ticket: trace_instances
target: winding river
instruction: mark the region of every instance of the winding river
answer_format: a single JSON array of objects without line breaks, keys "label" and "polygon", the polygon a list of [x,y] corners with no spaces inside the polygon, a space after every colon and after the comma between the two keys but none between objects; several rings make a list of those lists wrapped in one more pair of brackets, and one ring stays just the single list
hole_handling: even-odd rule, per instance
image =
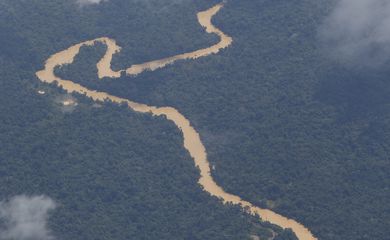
[{"label": "winding river", "polygon": [[316,240],[317,238],[313,236],[309,229],[294,220],[289,219],[270,210],[260,208],[242,199],[238,196],[225,192],[223,188],[218,186],[211,175],[210,166],[207,156],[206,150],[200,138],[199,134],[191,125],[190,121],[176,109],[171,107],[160,107],[150,106],[115,96],[105,92],[100,92],[86,88],[70,80],[62,79],[54,74],[55,67],[73,63],[74,59],[78,54],[81,46],[92,46],[99,41],[107,46],[106,54],[97,64],[99,78],[107,77],[112,78],[118,78],[123,71],[128,75],[136,75],[146,70],[155,70],[182,59],[194,59],[209,55],[218,53],[221,49],[228,47],[234,40],[225,34],[212,24],[212,17],[225,5],[221,3],[209,9],[198,13],[198,22],[205,28],[208,33],[216,34],[220,37],[220,41],[216,44],[207,48],[162,59],[134,65],[124,70],[114,72],[111,68],[111,61],[114,54],[120,52],[121,48],[116,44],[115,40],[105,37],[83,42],[72,46],[67,49],[52,55],[46,62],[43,70],[37,72],[36,75],[42,82],[49,83],[56,83],[70,94],[74,92],[86,95],[96,101],[104,101],[109,100],[116,103],[123,103],[127,104],[129,108],[137,112],[146,113],[150,113],[155,116],[159,116],[163,115],[174,123],[182,132],[184,140],[184,147],[188,150],[196,165],[200,170],[200,176],[199,183],[203,189],[212,195],[219,198],[225,203],[231,203],[240,205],[252,214],[258,214],[263,221],[267,221],[283,228],[291,228],[299,240]]}]

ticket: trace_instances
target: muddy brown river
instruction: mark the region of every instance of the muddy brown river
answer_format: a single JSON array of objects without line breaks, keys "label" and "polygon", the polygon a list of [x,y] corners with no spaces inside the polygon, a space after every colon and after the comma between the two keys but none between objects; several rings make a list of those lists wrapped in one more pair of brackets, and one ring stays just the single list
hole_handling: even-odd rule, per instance
[{"label": "muddy brown river", "polygon": [[99,78],[107,77],[112,78],[118,78],[123,71],[128,75],[136,75],[141,73],[146,70],[155,70],[166,66],[182,59],[195,59],[209,55],[218,53],[221,49],[226,48],[232,44],[233,39],[214,26],[211,21],[212,17],[223,7],[223,2],[207,10],[198,13],[198,22],[205,28],[206,32],[216,34],[220,37],[220,41],[216,44],[210,47],[191,52],[131,66],[125,70],[117,71],[113,71],[111,67],[111,61],[114,54],[120,52],[121,48],[116,44],[115,40],[105,37],[83,42],[72,46],[67,49],[52,55],[46,62],[43,70],[37,72],[36,75],[42,82],[49,83],[57,82],[57,85],[70,93],[74,92],[86,95],[96,101],[104,101],[108,100],[117,103],[123,103],[127,104],[129,108],[137,112],[146,113],[156,116],[164,115],[168,119],[172,121],[182,132],[184,141],[184,148],[188,150],[196,165],[200,170],[199,184],[210,194],[220,199],[225,203],[230,203],[237,204],[244,208],[251,214],[258,214],[262,220],[279,226],[285,229],[290,228],[300,240],[316,240],[310,230],[296,221],[285,217],[270,210],[260,208],[242,199],[238,196],[225,192],[223,188],[216,183],[211,175],[210,166],[209,162],[207,158],[207,153],[198,133],[191,125],[190,121],[176,109],[171,107],[160,107],[150,106],[115,96],[105,92],[100,92],[86,88],[70,80],[62,79],[54,74],[55,67],[73,63],[74,59],[78,54],[81,46],[92,46],[99,41],[107,46],[106,54],[97,64]]}]

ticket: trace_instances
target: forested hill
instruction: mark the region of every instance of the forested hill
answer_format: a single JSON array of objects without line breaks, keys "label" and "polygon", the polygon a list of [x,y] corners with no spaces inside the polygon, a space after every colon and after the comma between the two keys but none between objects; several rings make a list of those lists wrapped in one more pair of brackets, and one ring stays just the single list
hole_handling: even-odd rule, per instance
[{"label": "forested hill", "polygon": [[91,88],[104,90],[116,95],[157,106],[173,106],[190,119],[199,132],[206,146],[210,160],[215,167],[213,174],[220,185],[229,191],[253,202],[298,220],[311,229],[319,239],[328,240],[388,239],[390,220],[388,199],[390,199],[390,164],[389,160],[390,144],[390,100],[389,65],[372,68],[346,65],[327,56],[326,49],[322,48],[318,32],[325,19],[336,5],[331,1],[261,1],[242,0],[228,2],[223,10],[214,19],[215,24],[234,39],[233,45],[217,55],[195,60],[184,61],[154,72],[147,72],[135,77],[123,77],[119,80],[95,81],[93,73],[88,79],[77,75],[78,69],[88,64],[82,60],[90,58],[86,49],[77,64],[61,69],[62,76],[71,76]]},{"label": "forested hill", "polygon": [[[37,236],[41,240],[54,239],[184,239],[267,239],[275,235],[278,240],[296,239],[291,232],[261,222],[256,218],[243,213],[240,208],[223,204],[203,191],[198,184],[199,173],[189,155],[183,147],[181,133],[167,119],[137,114],[124,107],[107,103],[96,104],[81,96],[71,96],[52,86],[40,84],[34,73],[42,67],[47,57],[78,42],[104,36],[112,37],[132,54],[117,56],[117,64],[129,64],[208,46],[217,40],[214,36],[206,35],[195,19],[197,11],[212,6],[212,1],[157,1],[116,0],[104,1],[97,5],[79,5],[76,1],[50,0],[0,0],[0,202],[0,239],[15,236],[19,240],[25,240],[24,236]],[[16,196],[34,197],[43,195],[55,202],[56,208],[49,212],[47,229],[40,221],[37,228],[20,228],[18,219],[13,229],[6,217],[15,216],[12,207]],[[64,100],[76,101],[77,105],[64,106]],[[91,74],[95,74],[96,68],[90,68]],[[95,48],[92,52],[95,56],[99,53]],[[25,204],[24,209],[35,207]],[[28,234],[32,230],[36,235]]]}]

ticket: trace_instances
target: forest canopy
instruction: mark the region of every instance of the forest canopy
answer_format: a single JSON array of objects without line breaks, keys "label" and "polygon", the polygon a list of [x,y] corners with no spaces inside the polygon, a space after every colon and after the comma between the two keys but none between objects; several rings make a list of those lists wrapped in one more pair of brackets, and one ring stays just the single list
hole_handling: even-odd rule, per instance
[{"label": "forest canopy", "polygon": [[[387,240],[389,235],[390,215],[388,200],[390,196],[390,107],[389,67],[385,64],[377,68],[355,67],[330,57],[323,48],[319,31],[335,6],[335,1],[240,0],[227,2],[224,8],[212,21],[234,39],[232,46],[215,55],[195,60],[185,60],[153,72],[148,71],[134,77],[124,76],[118,79],[97,80],[96,63],[104,53],[105,45],[82,48],[74,64],[55,69],[56,73],[90,88],[108,92],[117,96],[156,106],[173,106],[185,115],[199,132],[214,169],[212,173],[218,184],[229,192],[301,222],[321,240]],[[122,69],[133,64],[169,56],[209,46],[219,40],[214,35],[206,34],[196,20],[196,12],[211,6],[217,1],[139,1],[111,0],[81,8],[75,1],[47,0],[33,0],[27,9],[21,0],[2,0],[0,14],[0,100],[0,141],[3,145],[0,149],[0,200],[21,194],[48,194],[63,206],[54,211],[49,225],[57,237],[77,239],[243,239],[269,239],[275,231],[278,240],[295,238],[289,230],[284,231],[245,214],[236,206],[224,205],[204,192],[197,183],[199,173],[188,153],[183,149],[181,132],[166,119],[135,113],[123,106],[107,103],[96,104],[82,96],[74,96],[80,105],[68,112],[56,99],[66,94],[54,86],[40,84],[33,74],[42,67],[47,57],[76,43],[102,36],[114,38],[123,50],[112,59],[114,69]],[[40,96],[36,91],[44,89],[47,94]]]}]

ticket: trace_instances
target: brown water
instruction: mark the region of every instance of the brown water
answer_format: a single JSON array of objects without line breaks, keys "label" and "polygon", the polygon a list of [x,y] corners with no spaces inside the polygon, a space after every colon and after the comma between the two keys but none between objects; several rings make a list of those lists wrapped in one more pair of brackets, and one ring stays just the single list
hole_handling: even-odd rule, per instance
[{"label": "brown water", "polygon": [[122,71],[126,71],[128,75],[135,75],[147,70],[155,70],[180,59],[194,59],[212,54],[218,53],[221,49],[228,47],[232,42],[232,38],[226,35],[211,23],[211,19],[223,6],[223,4],[219,4],[205,11],[198,13],[198,19],[200,24],[205,27],[207,32],[217,34],[220,38],[220,42],[210,47],[189,53],[182,54],[167,58],[131,66],[130,68],[116,72],[111,69],[111,61],[114,54],[119,52],[121,48],[116,44],[115,40],[104,37],[93,40],[80,43],[60,52],[54,54],[46,61],[44,69],[36,73],[37,77],[43,82],[50,83],[57,81],[57,85],[61,87],[69,93],[75,92],[84,94],[96,101],[102,101],[109,100],[116,103],[125,103],[130,108],[135,111],[145,113],[150,113],[155,116],[163,115],[174,123],[182,132],[184,140],[184,146],[188,151],[194,160],[195,164],[200,170],[200,175],[199,184],[208,192],[213,196],[220,198],[224,203],[229,203],[238,204],[247,209],[252,214],[258,214],[264,220],[284,228],[291,228],[300,240],[317,240],[306,227],[292,219],[289,219],[270,210],[257,207],[235,195],[225,192],[213,179],[210,172],[210,166],[207,156],[206,150],[201,140],[198,132],[191,126],[190,121],[183,116],[179,111],[171,107],[156,107],[134,102],[130,100],[114,96],[107,93],[88,89],[70,80],[61,79],[54,74],[55,67],[73,63],[75,56],[77,56],[82,46],[91,46],[98,42],[100,42],[107,45],[107,51],[101,60],[97,64],[99,78],[107,77],[114,78],[119,77]]}]

